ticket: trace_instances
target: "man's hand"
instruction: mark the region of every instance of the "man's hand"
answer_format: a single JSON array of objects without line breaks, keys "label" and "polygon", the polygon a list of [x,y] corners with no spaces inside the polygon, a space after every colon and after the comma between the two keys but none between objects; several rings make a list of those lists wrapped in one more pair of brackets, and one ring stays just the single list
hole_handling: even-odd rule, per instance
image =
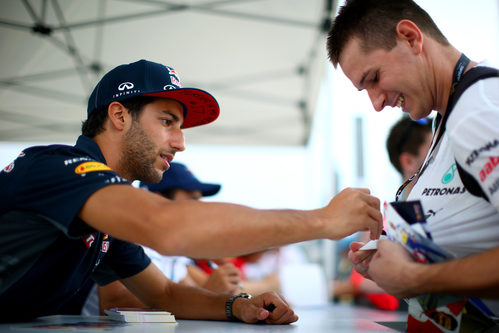
[{"label": "man's hand", "polygon": [[233,295],[239,293],[239,286],[241,279],[240,270],[231,263],[226,263],[221,265],[212,272],[209,276],[207,282],[202,286],[209,290],[220,293],[225,293]]},{"label": "man's hand", "polygon": [[416,283],[417,279],[417,275],[411,273],[413,268],[419,265],[412,258],[405,248],[400,244],[387,240],[379,240],[377,244],[377,249],[368,266],[368,275],[383,289],[390,294],[399,298],[412,297],[418,294]]},{"label": "man's hand", "polygon": [[349,244],[350,249],[348,253],[348,257],[353,264],[356,271],[360,274],[366,278],[371,279],[368,273],[369,265],[371,260],[373,256],[376,252],[376,250],[359,251],[360,248],[366,244],[362,242],[353,242]]},{"label": "man's hand", "polygon": [[267,324],[288,324],[297,321],[298,317],[290,307],[283,297],[274,292],[267,292],[249,299],[237,298],[233,303],[232,308],[234,316],[244,322],[249,323],[254,323],[263,322]]},{"label": "man's hand", "polygon": [[330,239],[338,239],[343,238],[358,231],[365,231],[370,230],[370,239],[377,239],[380,237],[383,225],[382,216],[380,209],[380,202],[378,198],[370,195],[370,191],[367,189],[346,188],[335,196],[326,207],[322,208],[325,217],[328,221],[333,220],[334,222],[328,224]]}]

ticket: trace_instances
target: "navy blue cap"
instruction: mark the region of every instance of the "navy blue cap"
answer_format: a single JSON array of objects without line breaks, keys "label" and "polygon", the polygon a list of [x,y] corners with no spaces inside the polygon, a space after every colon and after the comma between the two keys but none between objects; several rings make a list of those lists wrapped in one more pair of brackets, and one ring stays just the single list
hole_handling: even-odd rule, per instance
[{"label": "navy blue cap", "polygon": [[219,105],[215,98],[207,92],[196,88],[185,88],[181,85],[179,77],[173,68],[157,63],[145,60],[140,60],[133,63],[118,66],[104,75],[94,89],[88,101],[87,116],[96,110],[108,106],[111,102],[119,101],[138,96],[151,96],[169,98],[177,101],[183,105],[185,117],[183,125],[183,128],[187,128],[207,124],[217,119],[219,112]]},{"label": "navy blue cap", "polygon": [[150,184],[146,183],[142,183],[139,185],[153,192],[162,192],[173,188],[194,191],[200,190],[203,196],[212,196],[219,192],[221,185],[217,184],[204,183],[200,182],[186,166],[180,163],[175,162],[171,162],[168,170],[163,173],[162,180],[158,183]]}]

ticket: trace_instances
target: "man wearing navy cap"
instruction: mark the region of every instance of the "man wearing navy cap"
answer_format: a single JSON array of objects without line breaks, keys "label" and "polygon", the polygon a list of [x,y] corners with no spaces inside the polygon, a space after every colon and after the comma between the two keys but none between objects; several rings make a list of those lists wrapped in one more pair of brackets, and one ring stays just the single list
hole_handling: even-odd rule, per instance
[{"label": "man wearing navy cap", "polygon": [[[370,230],[373,238],[378,238],[383,224],[378,199],[370,196],[368,189],[347,189],[338,194],[326,207],[309,211],[287,210],[259,210],[234,204],[191,201],[170,201],[155,194],[132,187],[130,181],[158,182],[177,152],[185,150],[183,129],[213,122],[219,115],[219,106],[214,97],[200,89],[182,87],[177,73],[170,67],[144,60],[116,67],[103,77],[90,96],[87,111],[88,117],[82,126],[82,133],[74,146],[53,145],[27,148],[0,173],[0,317],[1,321],[28,320],[39,316],[56,314],[89,277],[102,286],[119,279],[148,306],[167,309],[179,318],[229,320],[237,319],[250,323],[261,321],[276,324],[295,322],[297,317],[282,298],[274,293],[268,293],[249,299],[244,295],[227,296],[176,284],[167,279],[150,261],[138,244],[150,247],[165,255],[182,255],[192,257],[214,257],[233,256],[291,243],[321,238],[337,239],[360,230]],[[272,312],[265,309],[270,303],[276,306]]]}]

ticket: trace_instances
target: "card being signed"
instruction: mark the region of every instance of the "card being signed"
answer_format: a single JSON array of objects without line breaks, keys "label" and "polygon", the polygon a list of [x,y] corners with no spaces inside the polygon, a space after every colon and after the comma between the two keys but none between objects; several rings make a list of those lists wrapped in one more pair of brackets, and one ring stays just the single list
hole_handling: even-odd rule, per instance
[{"label": "card being signed", "polygon": [[[378,240],[371,240],[368,242],[362,247],[358,250],[376,250],[377,248],[377,244]],[[384,235],[381,235],[379,239],[388,239],[388,237]]]}]

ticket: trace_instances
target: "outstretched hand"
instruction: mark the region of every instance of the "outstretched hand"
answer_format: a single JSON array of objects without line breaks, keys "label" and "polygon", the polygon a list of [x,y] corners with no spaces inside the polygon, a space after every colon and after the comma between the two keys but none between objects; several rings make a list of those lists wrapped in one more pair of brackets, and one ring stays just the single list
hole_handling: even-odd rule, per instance
[{"label": "outstretched hand", "polygon": [[282,296],[274,292],[267,292],[249,299],[238,298],[234,301],[232,309],[235,317],[246,323],[255,323],[262,322],[268,324],[288,324],[297,321],[298,317],[290,307],[289,305]]},{"label": "outstretched hand", "polygon": [[380,237],[383,225],[382,216],[380,209],[380,200],[370,194],[369,189],[357,188],[346,188],[335,196],[326,207],[322,208],[325,215],[330,240],[331,239],[340,239],[359,231],[370,231],[370,239],[377,239]]}]

